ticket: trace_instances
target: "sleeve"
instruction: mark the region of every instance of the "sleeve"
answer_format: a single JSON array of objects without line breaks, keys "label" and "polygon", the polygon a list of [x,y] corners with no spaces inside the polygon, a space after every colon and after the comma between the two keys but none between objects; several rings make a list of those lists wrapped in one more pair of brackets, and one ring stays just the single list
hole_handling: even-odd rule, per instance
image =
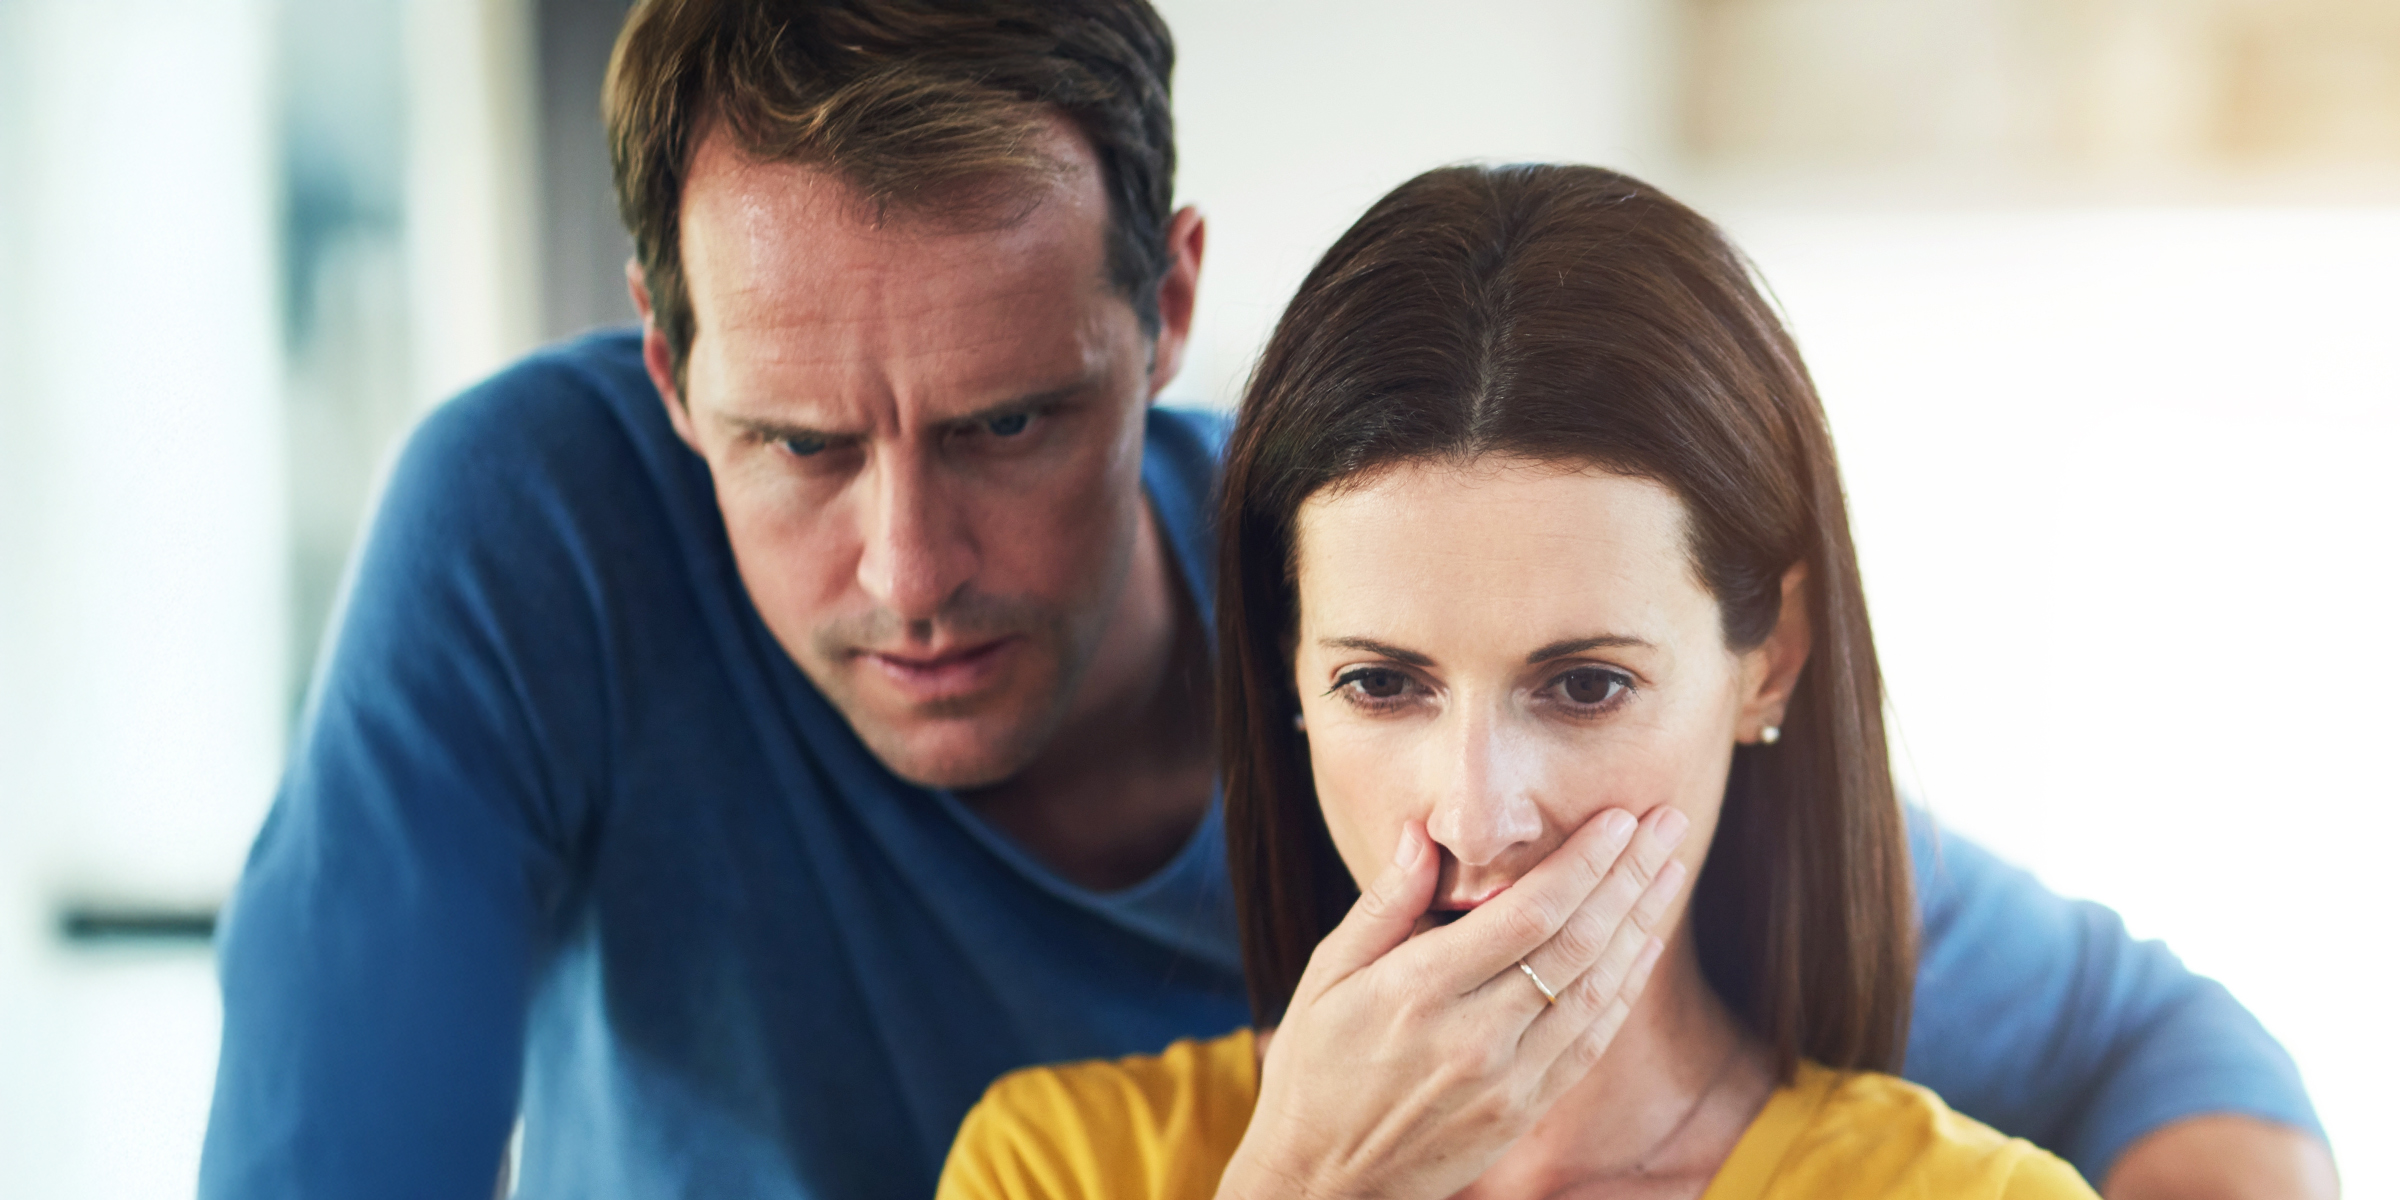
[{"label": "sleeve", "polygon": [[198,1193],[205,1198],[491,1196],[515,1118],[529,993],[547,922],[568,883],[569,853],[595,785],[583,774],[605,717],[593,602],[544,459],[575,452],[521,426],[505,377],[432,413],[399,459],[351,572],[278,795],[226,911],[218,942],[225,1025]]},{"label": "sleeve", "polygon": [[2065,899],[1968,840],[1938,828],[1931,816],[1913,808],[1908,817],[1924,931],[1905,1073],[1972,1117],[2056,1151],[2091,1180],[2103,1180],[2119,1155],[2137,1138],[2177,1119],[2207,1113],[2240,1113],[2323,1134],[2293,1062],[2255,1018],[2218,983],[2192,973],[2160,942],[2133,940],[2114,911],[2095,903]]},{"label": "sleeve", "polygon": [[1015,1200],[1024,1194],[1009,1185],[1010,1178],[1018,1173],[1007,1169],[1016,1166],[1008,1152],[1011,1139],[985,1103],[976,1105],[962,1123],[940,1173],[935,1200]]},{"label": "sleeve", "polygon": [[1072,1127],[1077,1114],[1045,1072],[1035,1069],[1012,1074],[995,1083],[963,1121],[938,1179],[935,1200],[1097,1200],[1098,1191],[1086,1185],[1099,1177],[1097,1165],[1091,1161],[1087,1140],[1074,1135],[1084,1131]]}]

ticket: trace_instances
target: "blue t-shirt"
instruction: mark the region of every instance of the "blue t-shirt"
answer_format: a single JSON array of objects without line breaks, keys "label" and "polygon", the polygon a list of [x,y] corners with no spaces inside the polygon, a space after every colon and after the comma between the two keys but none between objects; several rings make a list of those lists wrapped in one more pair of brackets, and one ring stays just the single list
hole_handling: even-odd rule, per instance
[{"label": "blue t-shirt", "polygon": [[[632,333],[614,331],[539,353],[430,415],[398,462],[352,575],[284,780],[219,934],[226,1025],[200,1189],[207,1198],[488,1197],[520,1112],[519,1195],[542,1197],[925,1197],[959,1120],[993,1077],[1032,1062],[1151,1052],[1180,1037],[1220,1035],[1247,1020],[1217,810],[1157,876],[1125,892],[1094,893],[1052,873],[947,795],[897,780],[871,755],[763,627],[736,573],[704,463],[674,436]],[[2179,1115],[2233,1110],[2316,1128],[2290,1060],[2233,999],[2095,905],[2070,902],[1922,819],[1913,822],[1927,928],[1908,1072],[1972,1115],[2055,1148],[2096,1178],[2133,1137]],[[1208,613],[1207,508],[1222,420],[1159,409],[1149,419],[1144,482],[1186,587]]]}]

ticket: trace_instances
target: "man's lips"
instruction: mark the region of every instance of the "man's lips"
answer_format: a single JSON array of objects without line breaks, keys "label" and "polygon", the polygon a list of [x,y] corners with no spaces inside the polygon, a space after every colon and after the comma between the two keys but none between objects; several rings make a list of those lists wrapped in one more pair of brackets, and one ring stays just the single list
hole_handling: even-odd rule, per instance
[{"label": "man's lips", "polygon": [[928,655],[862,650],[852,652],[855,658],[873,668],[890,684],[912,700],[923,702],[967,694],[990,682],[1001,667],[1007,651],[1020,641],[1011,636]]}]

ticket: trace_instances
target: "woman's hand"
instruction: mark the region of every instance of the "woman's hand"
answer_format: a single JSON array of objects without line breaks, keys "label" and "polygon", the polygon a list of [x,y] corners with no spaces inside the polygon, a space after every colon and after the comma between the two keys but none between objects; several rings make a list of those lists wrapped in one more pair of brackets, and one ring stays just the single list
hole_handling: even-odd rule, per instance
[{"label": "woman's hand", "polygon": [[[1668,853],[1681,841],[1688,821],[1668,805],[1638,823],[1621,809],[1602,811],[1504,893],[1447,926],[1415,934],[1435,889],[1440,859],[1418,822],[1405,825],[1394,862],[1315,951],[1265,1055],[1259,1105],[1218,1189],[1220,1200],[1447,1197],[1475,1180],[1602,1056],[1642,990],[1664,946],[1655,933],[1687,873]],[[1558,993],[1550,1006],[1517,964],[1522,960]]]}]

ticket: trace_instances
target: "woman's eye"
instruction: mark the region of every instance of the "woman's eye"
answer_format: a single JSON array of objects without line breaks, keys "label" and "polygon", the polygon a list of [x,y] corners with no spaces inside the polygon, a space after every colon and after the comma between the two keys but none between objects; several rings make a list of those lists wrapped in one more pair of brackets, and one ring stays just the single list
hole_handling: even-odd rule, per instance
[{"label": "woman's eye", "polygon": [[1566,673],[1558,678],[1556,685],[1561,695],[1574,705],[1590,707],[1603,705],[1615,699],[1630,686],[1630,679],[1621,673],[1598,668],[1580,668]]},{"label": "woman's eye", "polygon": [[1402,672],[1386,668],[1362,668],[1345,673],[1338,678],[1336,689],[1347,689],[1356,697],[1371,701],[1387,701],[1397,699],[1405,695],[1411,682],[1408,676]]},{"label": "woman's eye", "polygon": [[1031,414],[1024,412],[1016,412],[986,419],[984,425],[989,432],[998,437],[1013,437],[1023,432],[1028,426]]},{"label": "woman's eye", "polygon": [[778,439],[775,444],[788,454],[802,458],[815,456],[828,448],[825,439],[810,437],[787,437]]}]

